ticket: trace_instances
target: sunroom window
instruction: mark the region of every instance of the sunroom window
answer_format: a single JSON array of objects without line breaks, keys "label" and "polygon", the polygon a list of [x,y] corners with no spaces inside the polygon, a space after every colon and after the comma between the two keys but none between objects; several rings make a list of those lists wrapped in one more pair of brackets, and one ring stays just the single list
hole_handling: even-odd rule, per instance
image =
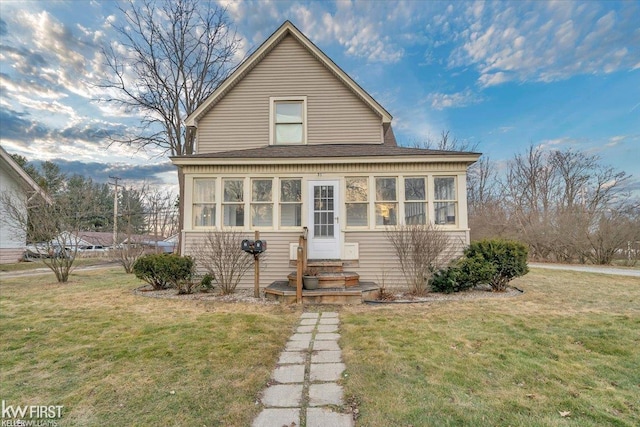
[{"label": "sunroom window", "polygon": [[368,177],[350,177],[346,179],[346,202],[347,226],[352,226],[357,227],[368,226],[368,212],[369,208],[368,199]]},{"label": "sunroom window", "polygon": [[301,179],[280,179],[280,225],[283,227],[297,227],[301,226],[301,213],[302,209],[301,194]]},{"label": "sunroom window", "polygon": [[375,177],[376,193],[375,205],[376,217],[376,225],[397,225],[397,209],[398,205],[397,200],[397,190],[396,186],[397,182],[397,177]]},{"label": "sunroom window", "polygon": [[435,223],[440,225],[455,224],[456,222],[457,201],[456,196],[456,184],[455,177],[434,177],[434,197]]},{"label": "sunroom window", "polygon": [[225,179],[223,182],[223,192],[224,192],[222,205],[223,213],[223,225],[226,227],[244,227],[244,181],[241,179]]},{"label": "sunroom window", "polygon": [[426,197],[426,179],[423,177],[408,177],[404,179],[405,197],[404,210],[405,220],[405,224],[426,224],[426,214],[427,210]]},{"label": "sunroom window", "polygon": [[273,223],[273,202],[272,179],[252,179],[252,186],[251,213],[251,219],[252,227],[272,227]]},{"label": "sunroom window", "polygon": [[216,180],[211,178],[198,178],[193,180],[193,198],[192,215],[193,227],[211,227],[215,226],[216,216],[215,193],[215,184]]}]

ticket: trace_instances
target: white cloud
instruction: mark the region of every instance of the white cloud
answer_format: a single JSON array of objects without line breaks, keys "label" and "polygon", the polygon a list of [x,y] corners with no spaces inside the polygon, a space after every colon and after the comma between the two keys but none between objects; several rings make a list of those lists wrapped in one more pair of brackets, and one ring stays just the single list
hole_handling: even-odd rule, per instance
[{"label": "white cloud", "polygon": [[462,67],[473,66],[480,74],[478,82],[481,87],[495,86],[508,81],[540,81],[547,82],[565,79],[577,74],[601,74],[637,68],[640,58],[640,26],[640,5],[636,2],[605,3],[599,2],[519,2],[467,3],[461,6],[466,9],[463,20],[449,19],[437,29],[444,33],[445,24],[454,27],[453,35],[449,38],[457,43],[449,58],[449,67]]},{"label": "white cloud", "polygon": [[431,107],[437,110],[442,110],[448,108],[459,108],[471,105],[476,104],[482,101],[481,97],[474,93],[470,89],[466,89],[465,91],[453,93],[432,93],[426,99],[431,103]]}]

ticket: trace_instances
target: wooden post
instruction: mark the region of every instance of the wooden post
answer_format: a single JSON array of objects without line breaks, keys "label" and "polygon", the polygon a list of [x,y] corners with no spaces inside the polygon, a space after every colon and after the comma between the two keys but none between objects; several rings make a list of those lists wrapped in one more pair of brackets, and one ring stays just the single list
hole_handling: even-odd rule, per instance
[{"label": "wooden post", "polygon": [[[255,299],[260,297],[259,282],[259,266],[260,262],[259,261],[259,254],[254,254],[254,295]],[[260,239],[260,232],[256,230],[255,233],[254,240],[256,241]]]},{"label": "wooden post", "polygon": [[296,297],[297,303],[302,303],[302,287],[303,265],[303,248],[300,246],[298,246],[297,251],[297,263],[296,286]]},{"label": "wooden post", "polygon": [[307,258],[306,241],[305,237],[301,235],[299,238],[299,245],[302,249],[302,253],[303,271],[306,271],[307,267]]}]

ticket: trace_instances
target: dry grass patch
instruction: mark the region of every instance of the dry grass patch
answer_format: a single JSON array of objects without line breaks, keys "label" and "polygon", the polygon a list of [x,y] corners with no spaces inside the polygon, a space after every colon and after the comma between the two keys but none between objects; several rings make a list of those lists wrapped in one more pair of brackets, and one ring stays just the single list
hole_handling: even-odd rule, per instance
[{"label": "dry grass patch", "polygon": [[359,403],[360,425],[375,426],[403,425],[422,426],[443,425],[594,426],[609,425],[634,426],[640,424],[640,286],[637,278],[534,269],[530,274],[513,282],[526,293],[516,298],[431,303],[414,306],[372,307],[351,307],[342,313],[342,349],[348,369],[345,385],[347,395]]},{"label": "dry grass patch", "polygon": [[24,278],[4,281],[0,286],[0,343],[2,377],[0,383],[3,399],[15,405],[65,405],[62,425],[249,425],[258,410],[255,399],[266,383],[281,351],[299,316],[295,309],[269,306],[155,299],[132,295],[131,289],[142,284],[136,278],[114,270],[74,273],[69,284],[54,283],[52,278]]}]

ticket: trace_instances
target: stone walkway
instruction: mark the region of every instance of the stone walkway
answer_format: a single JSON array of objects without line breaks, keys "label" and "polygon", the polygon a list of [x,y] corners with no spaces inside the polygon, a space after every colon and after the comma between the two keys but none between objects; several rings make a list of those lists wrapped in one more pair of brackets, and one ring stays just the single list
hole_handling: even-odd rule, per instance
[{"label": "stone walkway", "polygon": [[303,313],[295,333],[290,337],[273,373],[271,384],[264,390],[261,400],[264,408],[254,421],[252,427],[297,427],[301,426],[312,427],[354,427],[351,414],[336,412],[336,407],[344,404],[342,387],[337,383],[345,369],[338,341],[340,337],[338,330],[339,324],[338,312],[323,312],[321,313]]}]

